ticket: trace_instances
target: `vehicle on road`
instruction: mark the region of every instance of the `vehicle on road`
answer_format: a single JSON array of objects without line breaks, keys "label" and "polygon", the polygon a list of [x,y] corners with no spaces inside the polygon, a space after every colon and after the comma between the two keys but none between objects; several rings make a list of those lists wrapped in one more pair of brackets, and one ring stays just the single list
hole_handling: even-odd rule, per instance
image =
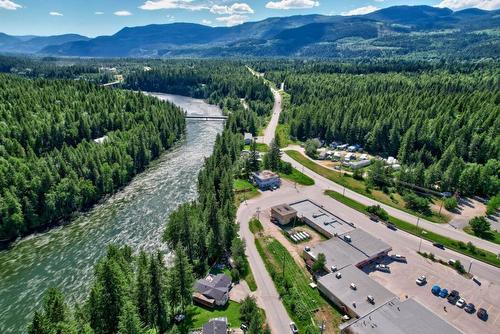
[{"label": "vehicle on road", "polygon": [[477,317],[482,320],[485,321],[488,319],[488,314],[486,310],[482,308],[479,308],[477,312]]},{"label": "vehicle on road", "polygon": [[444,298],[446,298],[448,295],[448,290],[445,288],[443,288],[439,293],[439,297]]},{"label": "vehicle on road", "polygon": [[398,254],[394,254],[390,256],[392,257],[391,258],[395,261],[401,262],[405,262],[406,264],[407,260],[406,257],[402,255]]},{"label": "vehicle on road", "polygon": [[299,333],[298,329],[295,323],[293,322],[291,322],[290,325],[291,330],[293,334],[295,334]]},{"label": "vehicle on road", "polygon": [[444,245],[443,245],[439,243],[433,243],[433,246],[444,250],[445,249]]},{"label": "vehicle on road", "polygon": [[435,285],[431,288],[431,292],[435,295],[438,296],[441,290],[440,286],[439,285]]},{"label": "vehicle on road", "polygon": [[374,214],[370,214],[369,216],[370,220],[375,221],[373,222],[377,222],[379,221],[379,217],[378,216]]},{"label": "vehicle on road", "polygon": [[246,332],[248,330],[248,326],[246,324],[242,323],[240,327],[240,329],[244,332]]},{"label": "vehicle on road", "polygon": [[382,264],[378,264],[375,266],[375,270],[376,269],[380,271],[390,273],[390,267],[388,265]]},{"label": "vehicle on road", "polygon": [[462,298],[460,298],[456,303],[455,305],[460,308],[461,308],[465,307],[466,303],[466,301]]},{"label": "vehicle on road", "polygon": [[468,303],[464,308],[464,309],[466,312],[471,314],[475,312],[475,305],[471,303]]},{"label": "vehicle on road", "polygon": [[426,284],[427,283],[426,276],[423,275],[419,276],[416,280],[416,284],[420,286],[422,286]]},{"label": "vehicle on road", "polygon": [[397,229],[395,225],[391,223],[387,223],[386,227],[387,225],[387,229],[388,228],[392,230],[396,231]]}]

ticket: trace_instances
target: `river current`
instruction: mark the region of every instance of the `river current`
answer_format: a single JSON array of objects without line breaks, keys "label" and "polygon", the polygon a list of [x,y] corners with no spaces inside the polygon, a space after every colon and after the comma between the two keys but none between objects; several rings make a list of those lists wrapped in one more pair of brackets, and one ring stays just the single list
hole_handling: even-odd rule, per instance
[{"label": "river current", "polygon": [[[147,251],[158,250],[168,252],[161,238],[168,215],[180,204],[192,200],[196,197],[197,174],[202,166],[205,158],[211,155],[216,136],[223,128],[223,122],[188,120],[186,137],[173,149],[165,153],[157,160],[152,163],[146,171],[135,177],[129,185],[88,212],[82,214],[68,225],[53,229],[45,233],[31,236],[15,244],[11,249],[0,252],[0,333],[24,333],[34,311],[40,307],[45,290],[52,286],[59,287],[65,294],[70,304],[81,300],[86,296],[93,274],[93,268],[98,259],[105,254],[107,244],[131,245],[134,250],[143,249]],[[220,109],[201,100],[169,94],[152,94],[161,99],[170,101],[182,108],[189,114],[198,115],[221,115]]]}]

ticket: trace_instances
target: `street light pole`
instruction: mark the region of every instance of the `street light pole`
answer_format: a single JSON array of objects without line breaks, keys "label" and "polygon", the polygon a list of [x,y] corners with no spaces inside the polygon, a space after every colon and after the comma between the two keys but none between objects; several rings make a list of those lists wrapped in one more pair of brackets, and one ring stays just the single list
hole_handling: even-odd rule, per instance
[{"label": "street light pole", "polygon": [[468,272],[470,275],[471,267],[473,262],[471,261],[469,267]]}]

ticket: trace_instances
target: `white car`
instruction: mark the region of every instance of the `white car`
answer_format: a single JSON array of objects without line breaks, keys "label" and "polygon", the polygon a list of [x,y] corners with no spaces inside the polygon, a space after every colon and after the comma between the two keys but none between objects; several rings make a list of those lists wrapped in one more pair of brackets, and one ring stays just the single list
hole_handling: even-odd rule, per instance
[{"label": "white car", "polygon": [[375,268],[380,271],[386,272],[390,272],[390,269],[388,265],[382,264],[377,264]]},{"label": "white car", "polygon": [[420,286],[425,285],[427,281],[426,280],[426,276],[423,275],[419,276],[416,280],[416,284]]},{"label": "white car", "polygon": [[466,305],[466,301],[462,298],[460,298],[456,303],[455,305],[460,308],[462,308]]},{"label": "white car", "polygon": [[298,329],[295,323],[293,322],[291,322],[290,325],[291,330],[293,334],[295,334],[299,333]]}]

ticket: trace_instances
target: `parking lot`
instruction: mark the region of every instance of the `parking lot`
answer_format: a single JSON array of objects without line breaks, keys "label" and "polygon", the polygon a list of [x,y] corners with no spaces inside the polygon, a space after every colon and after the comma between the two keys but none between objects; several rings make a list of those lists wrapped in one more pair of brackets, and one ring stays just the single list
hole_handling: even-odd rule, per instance
[{"label": "parking lot", "polygon": [[[408,263],[395,262],[390,259],[381,262],[389,265],[391,272],[387,273],[375,270],[374,264],[362,269],[370,275],[370,276],[402,299],[413,296],[418,301],[444,319],[465,333],[500,333],[500,287],[488,282],[482,282],[481,286],[468,279],[464,278],[451,268],[424,258],[417,254],[410,254],[404,254],[407,258]],[[480,320],[475,313],[470,315],[463,309],[449,303],[446,298],[437,297],[431,293],[431,289],[434,284],[438,284],[441,288],[445,288],[449,291],[457,290],[467,303],[472,302],[477,310],[482,307],[487,310],[489,316],[487,321]],[[419,286],[414,282],[419,275],[425,275],[427,279],[427,285]]]}]

